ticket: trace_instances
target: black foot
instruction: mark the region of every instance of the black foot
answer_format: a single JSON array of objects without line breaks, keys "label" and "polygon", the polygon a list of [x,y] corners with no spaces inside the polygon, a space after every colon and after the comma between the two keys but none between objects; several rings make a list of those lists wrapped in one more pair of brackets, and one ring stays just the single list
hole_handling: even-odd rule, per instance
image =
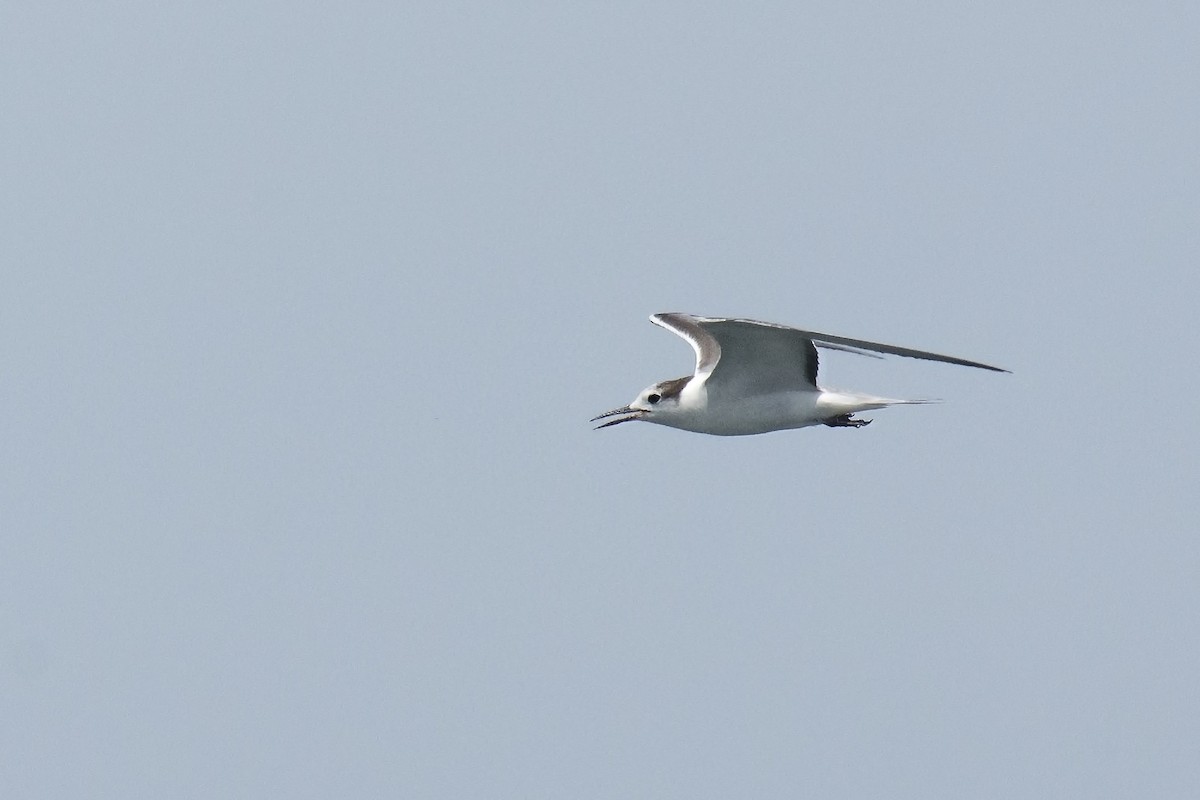
[{"label": "black foot", "polygon": [[873,420],[854,419],[851,414],[845,414],[825,419],[823,422],[826,426],[833,427],[849,427],[858,428],[868,425]]}]

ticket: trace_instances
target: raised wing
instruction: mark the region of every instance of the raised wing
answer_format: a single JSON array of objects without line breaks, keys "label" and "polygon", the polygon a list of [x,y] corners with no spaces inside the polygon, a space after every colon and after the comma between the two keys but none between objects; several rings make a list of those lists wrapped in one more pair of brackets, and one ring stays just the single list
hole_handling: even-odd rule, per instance
[{"label": "raised wing", "polygon": [[651,316],[651,321],[679,335],[691,344],[697,355],[696,376],[709,379],[709,390],[735,386],[735,391],[746,394],[815,389],[818,364],[817,347],[848,351],[874,357],[879,353],[965,366],[1005,373],[1009,370],[966,359],[883,343],[797,329],[777,324],[745,319],[701,317],[682,313],[662,313]]},{"label": "raised wing", "polygon": [[696,376],[706,379],[706,386],[710,392],[730,392],[742,396],[801,390],[815,391],[818,357],[812,339],[805,333],[785,326],[740,319],[708,318],[679,313],[665,313],[652,316],[651,321],[681,336],[691,344],[697,355]]}]

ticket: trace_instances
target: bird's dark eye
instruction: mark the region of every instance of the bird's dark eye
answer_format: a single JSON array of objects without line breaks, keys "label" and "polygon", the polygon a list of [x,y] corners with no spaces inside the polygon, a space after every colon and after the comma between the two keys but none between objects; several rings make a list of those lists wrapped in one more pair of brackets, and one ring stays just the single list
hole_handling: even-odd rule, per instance
[{"label": "bird's dark eye", "polygon": [[651,404],[656,404],[661,400],[661,395],[656,393],[652,393],[647,397],[647,401]]}]

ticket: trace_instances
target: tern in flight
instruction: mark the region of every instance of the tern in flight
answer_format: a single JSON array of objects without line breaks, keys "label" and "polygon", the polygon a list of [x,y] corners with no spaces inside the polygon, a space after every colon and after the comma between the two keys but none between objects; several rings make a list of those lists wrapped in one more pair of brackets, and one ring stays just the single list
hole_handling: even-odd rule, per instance
[{"label": "tern in flight", "polygon": [[744,319],[702,317],[680,313],[664,313],[652,315],[650,321],[684,338],[697,353],[694,375],[654,383],[640,392],[630,404],[598,415],[592,422],[614,417],[596,429],[636,420],[659,424],[695,432],[726,436],[757,434],[821,424],[832,427],[862,427],[872,421],[854,418],[855,413],[894,405],[936,402],[927,400],[898,400],[851,392],[822,389],[817,383],[818,347],[870,355],[882,353],[973,367],[1000,373],[1008,370],[969,360],[897,346],[796,329],[787,326]]}]

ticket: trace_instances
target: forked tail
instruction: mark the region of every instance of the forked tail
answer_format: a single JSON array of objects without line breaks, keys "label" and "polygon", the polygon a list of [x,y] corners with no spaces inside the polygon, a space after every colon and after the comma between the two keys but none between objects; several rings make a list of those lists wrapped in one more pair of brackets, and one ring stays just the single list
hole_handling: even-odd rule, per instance
[{"label": "forked tail", "polygon": [[818,402],[818,407],[822,410],[828,412],[830,417],[883,408],[895,405],[933,404],[944,402],[939,399],[903,399],[887,398],[846,392],[824,391]]}]

